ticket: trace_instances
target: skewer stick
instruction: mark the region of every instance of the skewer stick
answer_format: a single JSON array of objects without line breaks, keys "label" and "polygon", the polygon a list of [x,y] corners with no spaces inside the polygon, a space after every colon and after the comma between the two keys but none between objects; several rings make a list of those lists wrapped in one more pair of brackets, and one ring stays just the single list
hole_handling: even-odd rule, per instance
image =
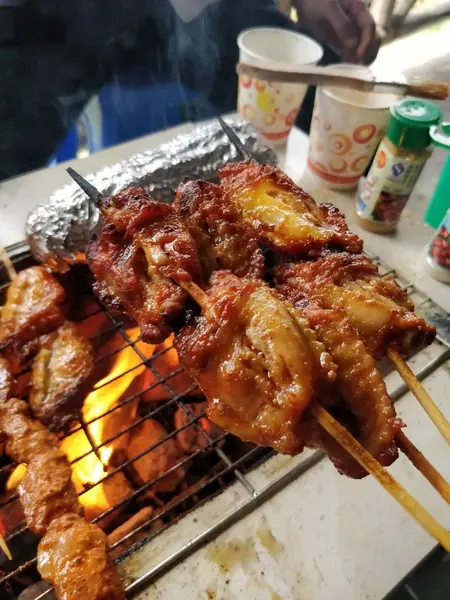
[{"label": "skewer stick", "polygon": [[0,518],[0,550],[1,548],[9,560],[12,560],[12,556],[6,543],[4,536],[6,533],[2,520]]},{"label": "skewer stick", "polygon": [[450,444],[450,424],[433,400],[399,353],[399,352],[393,349],[387,349],[387,355],[394,365],[396,369],[411,391],[420,403],[426,412],[446,441]]},{"label": "skewer stick", "polygon": [[401,430],[396,437],[396,442],[398,446],[411,462],[431,484],[446,501],[446,502],[450,504],[450,485],[427,459],[413,443],[409,439]]},{"label": "skewer stick", "polygon": [[3,535],[0,534],[0,547],[9,560],[12,560],[12,556],[10,551],[4,538]]},{"label": "skewer stick", "polygon": [[208,312],[210,308],[210,304],[208,296],[195,282],[191,281],[185,281],[176,279],[176,283],[199,305],[203,312]]},{"label": "skewer stick", "polygon": [[17,272],[6,250],[3,246],[0,245],[0,260],[2,260],[9,277],[11,281],[14,279],[17,274]]},{"label": "skewer stick", "polygon": [[82,176],[78,173],[72,168],[68,167],[66,170],[69,175],[86,194],[93,203],[99,208],[101,208],[102,202],[104,199],[104,195],[91,184]]},{"label": "skewer stick", "polygon": [[432,515],[407,492],[379,463],[374,457],[355,440],[351,434],[320,405],[314,404],[311,408],[311,412],[321,426],[362,466],[371,474],[372,474],[391,496],[397,500],[416,520],[433,537],[448,551],[450,551],[450,533],[436,521]]}]

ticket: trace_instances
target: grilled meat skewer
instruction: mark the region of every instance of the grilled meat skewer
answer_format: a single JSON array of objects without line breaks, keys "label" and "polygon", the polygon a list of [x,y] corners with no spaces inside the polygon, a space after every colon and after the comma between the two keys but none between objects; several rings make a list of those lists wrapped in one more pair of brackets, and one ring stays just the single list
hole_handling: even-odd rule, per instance
[{"label": "grilled meat skewer", "polygon": [[405,356],[431,343],[434,339],[436,330],[413,312],[415,307],[404,290],[401,290],[393,278],[380,276],[376,267],[366,256],[346,253],[331,253],[327,252],[315,259],[288,263],[278,266],[275,270],[275,281],[282,286],[289,298],[295,297],[295,303],[306,304],[310,302],[326,309],[338,309],[344,312],[348,320],[358,332],[371,354],[377,359],[385,356],[388,347],[396,349]]},{"label": "grilled meat skewer", "polygon": [[65,297],[64,288],[42,267],[36,265],[18,273],[8,288],[6,302],[0,310],[0,351],[13,346],[14,350],[34,339],[57,328],[64,321],[64,312],[61,305]]},{"label": "grilled meat skewer", "polygon": [[84,597],[93,600],[124,600],[124,595],[117,576],[107,553],[108,544],[106,535],[96,526],[86,522],[83,517],[83,510],[78,501],[76,491],[71,479],[71,468],[65,455],[60,451],[58,439],[39,422],[30,417],[28,405],[23,401],[12,399],[0,407],[0,431],[7,440],[6,452],[15,462],[27,464],[27,471],[18,489],[28,527],[43,537],[38,547],[38,569],[42,576],[54,586],[59,600],[79,600]]},{"label": "grilled meat skewer", "polygon": [[151,200],[142,188],[130,188],[102,202],[103,225],[98,238],[90,243],[87,252],[88,263],[96,279],[94,290],[104,304],[113,310],[126,313],[138,323],[143,340],[150,343],[160,343],[168,337],[184,314],[187,296],[173,280],[191,280],[202,283],[202,274],[195,242],[177,215],[173,207]]},{"label": "grilled meat skewer", "polygon": [[225,199],[221,186],[201,180],[195,181],[188,180],[179,186],[173,206],[189,230],[195,240],[202,265],[204,278],[208,280],[214,270],[228,270],[238,276],[263,279],[264,274],[264,258],[258,243],[258,239],[249,225],[240,218],[239,212],[234,205]]},{"label": "grilled meat skewer", "polygon": [[75,324],[67,321],[62,326],[42,340],[39,351],[33,363],[31,378],[31,390],[29,402],[33,415],[51,430],[58,430],[63,429],[77,418],[78,411],[82,406],[87,391],[86,384],[94,368],[94,353],[92,345],[86,338],[79,333]]},{"label": "grilled meat skewer", "polygon": [[212,276],[211,287],[205,295],[208,304],[202,306],[202,315],[196,319],[194,324],[186,326],[175,338],[174,344],[181,362],[200,386],[209,400],[208,417],[220,427],[237,435],[243,440],[271,446],[283,453],[294,454],[303,450],[303,441],[298,435],[297,426],[309,403],[319,395],[322,387],[324,395],[335,376],[336,367],[300,312],[288,306],[264,282],[236,277],[228,272],[217,272]]},{"label": "grilled meat skewer", "polygon": [[218,171],[224,195],[229,202],[235,205],[242,218],[254,231],[261,240],[275,251],[305,256],[310,252],[331,246],[358,253],[362,250],[362,241],[357,235],[349,231],[344,217],[337,208],[331,205],[317,205],[314,200],[279,169],[268,165],[260,165],[253,161],[226,164]]}]

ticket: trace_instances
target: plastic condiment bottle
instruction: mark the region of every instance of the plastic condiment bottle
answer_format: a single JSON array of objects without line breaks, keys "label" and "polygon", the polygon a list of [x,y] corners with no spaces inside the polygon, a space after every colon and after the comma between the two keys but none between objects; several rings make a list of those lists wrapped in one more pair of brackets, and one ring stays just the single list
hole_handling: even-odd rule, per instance
[{"label": "plastic condiment bottle", "polygon": [[[426,211],[424,219],[426,223],[435,229],[439,226],[444,217],[447,210],[450,206],[450,153],[442,170],[436,187]],[[444,123],[431,127],[430,134],[433,145],[439,147],[443,148],[450,152],[450,123]]]},{"label": "plastic condiment bottle", "polygon": [[426,249],[426,263],[428,273],[434,278],[445,283],[450,283],[450,209],[448,209],[445,216]]},{"label": "plastic condiment bottle", "polygon": [[419,99],[405,99],[392,105],[390,118],[385,136],[381,142],[367,177],[359,187],[356,207],[357,219],[362,228],[372,231],[382,233],[395,230],[402,211],[409,198],[427,160],[431,154],[430,127],[442,121],[442,112],[436,105],[428,101]]}]

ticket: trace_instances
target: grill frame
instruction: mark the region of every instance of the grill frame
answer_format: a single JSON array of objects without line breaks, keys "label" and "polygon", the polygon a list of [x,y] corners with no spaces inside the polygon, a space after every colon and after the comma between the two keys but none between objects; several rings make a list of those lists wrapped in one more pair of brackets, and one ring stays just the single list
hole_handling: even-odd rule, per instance
[{"label": "grill frame", "polygon": [[[191,404],[188,394],[199,387],[194,384],[182,394],[176,394],[169,381],[184,370],[180,367],[166,376],[161,376],[151,363],[172,348],[165,348],[147,358],[136,347],[137,340],[131,340],[125,330],[125,325],[96,300],[100,313],[104,313],[110,321],[110,330],[121,334],[126,344],[120,348],[104,356],[100,360],[108,359],[130,346],[140,355],[141,363],[133,368],[143,365],[150,370],[155,379],[149,387],[128,397],[102,415],[86,423],[80,417],[80,425],[68,435],[83,429],[91,443],[94,452],[99,459],[98,449],[124,434],[125,430],[103,441],[97,447],[90,438],[88,426],[97,420],[123,407],[151,389],[162,386],[170,398],[133,423],[130,430],[146,419],[152,418],[172,404],[182,409],[188,418],[188,422],[180,428],[169,432],[166,437],[149,447],[144,452],[109,472],[98,484],[113,476],[181,431],[191,426],[199,427],[207,442],[207,446],[183,458],[162,475],[140,487],[122,501],[92,520],[97,523],[165,477],[169,473],[187,464],[205,452],[213,451],[225,467],[213,475],[197,489],[179,499],[163,512],[158,511],[146,522],[137,527],[111,546],[112,551],[174,510],[210,485],[217,483],[217,489],[177,516],[156,532],[149,531],[149,535],[123,552],[114,562],[119,563],[208,500],[213,498],[233,483],[239,482],[245,490],[248,498],[210,526],[206,528],[193,539],[130,582],[125,588],[127,595],[132,595],[145,585],[151,583],[207,542],[213,539],[297,478],[325,456],[322,451],[310,451],[301,462],[290,467],[280,476],[272,478],[269,484],[259,489],[251,483],[246,473],[274,455],[273,451],[253,447],[237,458],[229,457],[220,445],[224,440],[234,438],[226,432],[217,439],[211,438],[200,422],[206,413],[195,415],[186,404]],[[387,265],[377,257],[368,254],[383,276],[393,275],[399,285],[413,295],[418,313],[437,326],[438,334],[434,344],[440,348],[435,357],[415,373],[418,379],[423,380],[450,358],[450,319],[447,313],[426,294]],[[6,249],[13,265],[31,258],[28,247],[24,241]],[[0,579],[0,586],[34,564],[35,557]],[[409,391],[405,383],[401,383],[389,394],[395,402]],[[8,536],[7,541],[26,532],[26,526]],[[40,595],[37,600],[49,598],[50,590]],[[242,469],[247,461],[255,457],[249,469]],[[10,284],[0,284],[0,294]],[[94,335],[93,339],[105,334],[104,330]],[[84,318],[90,318],[97,313],[93,313]],[[85,293],[91,295],[89,288]]]}]

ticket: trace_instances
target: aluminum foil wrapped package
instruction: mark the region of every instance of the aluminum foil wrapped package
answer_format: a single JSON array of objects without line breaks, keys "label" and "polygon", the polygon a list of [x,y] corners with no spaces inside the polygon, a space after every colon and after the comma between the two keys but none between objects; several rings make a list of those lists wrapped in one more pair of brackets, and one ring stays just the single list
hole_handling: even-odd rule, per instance
[{"label": "aluminum foil wrapped package", "polygon": [[[212,180],[216,179],[218,169],[223,163],[237,159],[236,151],[225,135],[218,121],[213,121],[194,128],[191,132],[180,135],[160,147],[133,156],[121,162],[103,169],[85,177],[89,182],[106,195],[111,195],[131,185],[141,185],[156,199],[163,202],[172,202],[174,190],[185,177]],[[47,203],[39,205],[27,218],[26,229],[27,239],[34,257],[53,270],[63,272],[67,270],[69,264],[84,260],[84,250],[99,224],[99,212],[76,184],[72,183],[54,193]],[[276,164],[276,154],[261,142],[252,126],[240,118],[226,118],[249,152],[260,162]]]}]

